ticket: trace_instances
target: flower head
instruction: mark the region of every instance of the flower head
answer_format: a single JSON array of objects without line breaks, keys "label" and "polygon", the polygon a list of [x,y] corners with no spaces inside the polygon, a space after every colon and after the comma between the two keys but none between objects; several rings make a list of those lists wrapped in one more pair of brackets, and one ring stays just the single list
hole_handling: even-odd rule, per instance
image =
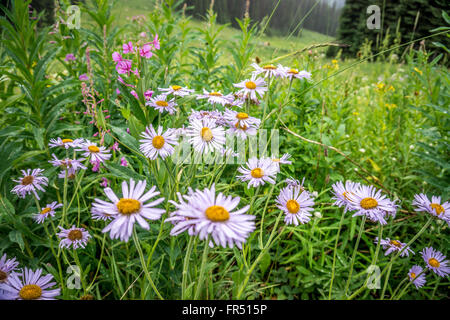
[{"label": "flower head", "polygon": [[442,203],[441,197],[437,196],[432,196],[430,201],[426,195],[421,193],[422,194],[416,194],[412,203],[415,207],[416,205],[415,211],[422,212],[427,212],[432,215],[438,218],[447,222],[450,222],[450,202],[446,202]]},{"label": "flower head", "polygon": [[87,158],[88,157],[90,157],[90,162],[93,164],[100,163],[110,159],[111,155],[107,149],[103,146],[98,147],[97,144],[92,142],[88,140],[86,140],[80,147],[82,148],[75,151],[84,151],[83,156]]},{"label": "flower head", "polygon": [[310,212],[314,210],[313,206],[314,204],[314,200],[309,192],[305,190],[298,186],[294,187],[288,186],[281,190],[279,195],[276,200],[277,206],[279,209],[283,211],[286,215],[284,220],[286,224],[293,224],[297,226],[299,223],[304,224],[310,221],[311,214]]},{"label": "flower head", "polygon": [[289,153],[285,153],[281,158],[277,158],[274,156],[271,157],[271,159],[278,172],[280,171],[280,164],[292,164],[292,161],[288,160],[291,156]]},{"label": "flower head", "polygon": [[48,182],[48,178],[42,175],[43,169],[29,169],[25,170],[21,170],[23,177],[19,180],[12,180],[18,184],[10,192],[15,193],[18,197],[23,198],[28,194],[33,193],[38,200],[40,200],[39,195],[38,197],[37,190],[45,192],[43,186],[47,186]]},{"label": "flower head", "polygon": [[159,95],[155,97],[149,99],[151,100],[147,102],[146,105],[150,105],[161,113],[165,111],[172,115],[176,112],[176,110],[175,106],[177,105],[174,98],[173,98],[169,100],[167,96],[168,95]]},{"label": "flower head", "polygon": [[183,86],[176,85],[172,85],[168,88],[158,88],[160,91],[165,92],[166,92],[167,96],[168,94],[172,94],[174,96],[179,96],[181,97],[186,96],[193,92],[194,92],[194,90],[182,87]]},{"label": "flower head", "polygon": [[423,268],[417,265],[415,265],[409,270],[408,274],[409,280],[415,285],[417,289],[424,286],[426,282],[426,278],[424,273],[423,272]]},{"label": "flower head", "polygon": [[270,158],[265,158],[257,159],[255,156],[246,163],[247,167],[242,166],[237,170],[243,175],[236,177],[242,181],[249,181],[248,188],[252,187],[256,187],[260,185],[264,185],[267,181],[268,182],[275,185],[275,181],[277,170],[275,166]]},{"label": "flower head", "polygon": [[22,273],[12,273],[9,278],[8,282],[0,285],[0,289],[7,293],[7,298],[13,300],[53,300],[60,295],[60,289],[49,289],[57,283],[52,281],[53,277],[50,273],[42,277],[42,269],[37,269],[35,272],[25,267]]},{"label": "flower head", "polygon": [[241,89],[242,90],[238,91],[238,95],[241,94],[243,99],[247,99],[248,98],[252,100],[258,100],[258,98],[262,98],[264,94],[267,90],[266,83],[263,78],[258,78],[257,79],[255,75],[252,75],[251,79],[248,79],[236,84],[234,84],[234,86]]},{"label": "flower head", "polygon": [[[0,259],[0,284],[8,282],[8,278],[11,273],[15,271],[15,270],[19,264],[16,260],[16,258],[8,259],[7,258],[6,254],[4,254]],[[0,296],[1,294],[1,289],[0,291]]]},{"label": "flower head", "polygon": [[437,250],[436,250],[431,247],[425,247],[421,253],[424,260],[427,265],[427,267],[439,276],[444,277],[450,274],[450,269],[449,262],[443,254]]},{"label": "flower head", "polygon": [[[202,241],[208,237],[213,240],[208,243],[211,247],[215,244],[224,247],[233,248],[235,244],[238,248],[242,248],[242,243],[244,243],[251,232],[255,229],[254,216],[245,214],[249,209],[248,205],[240,209],[235,210],[239,203],[240,199],[239,197],[226,196],[221,193],[216,195],[215,184],[210,188],[205,188],[203,191],[197,190],[184,198],[189,201],[177,205],[177,213],[172,216],[178,218],[177,222],[171,232],[171,235],[176,235],[186,230],[190,230],[196,234]],[[184,217],[184,220],[179,219]]]},{"label": "flower head", "polygon": [[55,201],[50,204],[48,204],[43,208],[41,210],[38,214],[34,215],[34,219],[38,224],[42,223],[45,219],[49,217],[49,216],[54,217],[55,213],[55,210],[60,207],[62,207],[62,204],[60,204],[56,201]]},{"label": "flower head", "polygon": [[66,149],[68,149],[70,147],[74,148],[78,147],[83,143],[84,139],[78,138],[80,139],[71,139],[65,138],[67,139],[62,139],[59,137],[56,139],[50,139],[49,146],[50,148],[57,147],[63,147]]},{"label": "flower head", "polygon": [[189,137],[189,141],[197,152],[206,154],[215,150],[220,151],[225,143],[225,135],[224,128],[216,124],[216,121],[209,119],[205,119],[201,120],[193,119],[189,123],[187,130],[187,136]]},{"label": "flower head", "polygon": [[159,155],[163,160],[174,153],[174,146],[178,144],[177,137],[174,129],[167,129],[166,132],[163,132],[163,127],[159,126],[156,132],[151,123],[141,135],[144,139],[139,140],[141,141],[140,150],[144,155],[154,161]]},{"label": "flower head", "polygon": [[153,208],[165,200],[160,198],[146,204],[148,200],[160,194],[154,185],[150,190],[145,193],[146,181],[138,181],[136,185],[134,180],[130,179],[129,186],[126,181],[122,181],[122,197],[119,199],[111,188],[105,188],[104,192],[111,202],[108,202],[98,199],[93,203],[91,212],[98,217],[101,213],[110,215],[113,220],[109,225],[104,228],[102,232],[110,232],[111,239],[118,239],[127,242],[132,235],[134,224],[137,222],[144,229],[149,230],[149,225],[145,219],[152,220],[158,220],[165,211],[164,209]]},{"label": "flower head", "polygon": [[198,94],[197,96],[197,100],[203,99],[207,99],[209,103],[214,104],[220,104],[224,106],[231,103],[234,99],[233,95],[229,94],[225,95],[217,91],[213,91],[209,92],[207,90],[203,89],[203,94]]},{"label": "flower head", "polygon": [[344,185],[343,181],[339,181],[332,185],[334,198],[331,198],[335,200],[334,204],[338,206],[339,207],[344,207],[344,213],[352,208],[352,204],[350,201],[349,194],[354,194],[355,190],[360,187],[360,183],[353,182],[349,180],[346,180]]},{"label": "flower head", "polygon": [[277,67],[273,65],[269,64],[262,67],[255,63],[252,63],[251,66],[256,70],[251,73],[255,76],[262,74],[266,77],[285,77],[284,69],[279,67],[280,65]]},{"label": "flower head", "polygon": [[[383,248],[385,251],[386,249],[385,254],[386,256],[393,252],[397,252],[401,251],[403,252],[399,255],[402,257],[407,256],[409,256],[409,253],[415,254],[414,253],[408,246],[404,249],[406,245],[406,244],[398,240],[392,240],[389,238],[385,238],[387,239],[381,239],[380,244]],[[378,244],[378,237],[376,237],[374,243]]]}]

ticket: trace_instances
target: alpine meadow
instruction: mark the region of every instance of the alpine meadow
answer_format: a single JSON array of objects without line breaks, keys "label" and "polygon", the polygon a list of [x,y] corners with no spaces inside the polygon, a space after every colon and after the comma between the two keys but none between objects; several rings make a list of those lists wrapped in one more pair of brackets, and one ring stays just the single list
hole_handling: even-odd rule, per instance
[{"label": "alpine meadow", "polygon": [[[445,300],[449,298],[450,259],[446,257],[450,243],[449,63],[450,18],[443,7],[420,0],[379,1],[209,0],[120,0],[50,1],[12,0],[0,8],[0,300]],[[373,17],[367,8],[373,3]]]}]

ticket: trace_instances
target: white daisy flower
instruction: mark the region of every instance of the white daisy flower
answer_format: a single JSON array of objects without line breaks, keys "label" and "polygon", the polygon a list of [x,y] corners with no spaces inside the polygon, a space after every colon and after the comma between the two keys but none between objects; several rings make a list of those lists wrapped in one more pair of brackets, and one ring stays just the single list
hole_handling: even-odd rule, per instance
[{"label": "white daisy flower", "polygon": [[194,92],[194,90],[185,88],[181,86],[177,85],[173,85],[168,88],[157,88],[161,91],[166,93],[166,95],[171,94],[175,96],[179,96],[181,97],[186,96],[193,92]]},{"label": "white daisy flower", "polygon": [[285,153],[281,158],[277,158],[274,156],[271,157],[271,159],[274,165],[277,169],[277,172],[281,171],[280,170],[280,164],[292,164],[292,161],[288,160],[291,156],[289,153]]},{"label": "white daisy flower", "polygon": [[112,203],[101,200],[96,198],[91,210],[93,214],[98,212],[107,213],[113,217],[113,221],[101,231],[105,233],[110,232],[111,239],[118,239],[127,242],[132,234],[135,221],[143,228],[149,231],[149,225],[145,219],[152,220],[158,220],[165,211],[164,209],[153,208],[163,202],[165,198],[160,198],[149,203],[144,203],[148,200],[160,194],[160,192],[155,191],[157,187],[153,186],[148,192],[144,193],[146,185],[146,181],[138,181],[137,186],[132,178],[129,187],[125,180],[122,184],[122,193],[123,197],[119,199],[110,187],[103,189],[106,195]]},{"label": "white daisy flower", "polygon": [[256,69],[252,73],[252,75],[256,76],[260,74],[262,74],[266,77],[285,77],[284,70],[283,68],[280,68],[270,64],[266,65],[262,67],[255,63],[253,63],[250,65]]},{"label": "white daisy flower", "polygon": [[65,248],[69,249],[71,248],[76,249],[80,247],[85,249],[87,242],[91,237],[89,233],[83,228],[78,228],[73,226],[69,229],[65,229],[60,226],[57,227],[62,230],[57,235],[61,240],[59,246],[61,248]]},{"label": "white daisy flower", "polygon": [[279,209],[283,211],[286,215],[284,220],[286,224],[294,224],[296,227],[299,223],[304,224],[310,221],[311,213],[314,209],[313,207],[314,201],[309,192],[303,190],[299,187],[291,187],[287,186],[281,190],[279,195],[276,200],[277,206]]},{"label": "white daisy flower", "polygon": [[311,73],[304,70],[300,71],[298,69],[285,67],[278,65],[279,69],[282,69],[285,76],[286,77],[290,79],[296,78],[299,79],[305,79],[309,81],[311,80]]},{"label": "white daisy flower", "polygon": [[50,274],[41,277],[43,269],[37,269],[35,273],[32,270],[25,267],[23,272],[17,273],[15,272],[10,275],[8,283],[0,284],[0,291],[3,290],[8,294],[8,299],[15,300],[54,300],[56,296],[60,296],[60,289],[49,289],[57,283],[52,281],[54,277]]},{"label": "white daisy flower", "polygon": [[193,110],[189,116],[189,121],[191,121],[194,119],[201,120],[205,119],[209,119],[214,120],[217,125],[222,125],[225,123],[225,119],[224,119],[222,114],[223,113],[218,110],[214,110],[210,111],[206,110],[201,110],[197,111]]},{"label": "white daisy flower", "polygon": [[427,212],[432,215],[438,218],[447,222],[450,222],[450,202],[441,203],[441,197],[437,196],[432,196],[431,202],[425,194],[421,193],[422,194],[416,194],[412,203],[415,207],[416,205],[415,211],[422,212]]},{"label": "white daisy flower", "polygon": [[[380,244],[383,248],[385,251],[386,249],[385,254],[386,256],[393,252],[398,252],[402,250],[404,251],[400,255],[401,257],[408,256],[409,256],[409,253],[415,254],[409,247],[403,250],[404,247],[405,247],[406,243],[402,243],[401,241],[397,240],[392,240],[389,238],[385,238],[387,239],[381,239]],[[378,237],[376,237],[374,241],[375,244],[378,244]]]},{"label": "white daisy flower", "polygon": [[154,161],[159,155],[163,159],[173,154],[175,150],[173,146],[178,145],[177,137],[176,133],[174,129],[168,129],[163,134],[163,127],[159,126],[157,132],[155,130],[151,124],[146,128],[145,132],[141,132],[141,137],[145,138],[140,140],[141,143],[140,150],[144,155]]},{"label": "white daisy flower", "polygon": [[244,127],[251,127],[258,128],[261,122],[261,120],[257,118],[248,115],[247,113],[243,112],[237,112],[226,108],[223,116],[225,120],[229,123],[230,127],[235,127],[239,125],[239,126]]},{"label": "white daisy flower", "polygon": [[241,89],[242,90],[238,91],[238,95],[242,93],[242,97],[244,100],[248,98],[258,101],[258,98],[262,98],[264,94],[267,90],[266,83],[263,78],[258,78],[257,79],[255,75],[252,75],[251,79],[248,79],[236,84],[232,84],[236,87]]},{"label": "white daisy flower", "polygon": [[161,113],[165,111],[172,115],[176,112],[176,108],[174,107],[178,104],[175,103],[175,99],[173,98],[169,101],[167,95],[159,95],[155,97],[150,99],[150,101],[146,102],[146,106],[147,105],[151,106],[157,110]]},{"label": "white daisy flower", "polygon": [[256,187],[260,185],[263,185],[267,182],[275,185],[276,173],[277,175],[276,168],[273,164],[272,160],[268,158],[256,159],[258,158],[254,157],[249,160],[246,164],[248,168],[242,166],[237,170],[244,175],[236,177],[242,181],[249,181],[248,188],[252,187]]},{"label": "white daisy flower", "polygon": [[346,212],[351,209],[352,205],[348,196],[350,194],[354,194],[355,190],[360,187],[360,183],[353,182],[349,180],[345,181],[345,187],[343,183],[344,182],[339,181],[332,185],[334,197],[331,198],[336,201],[333,203],[339,207],[344,207],[344,212]]},{"label": "white daisy flower", "polygon": [[112,155],[110,154],[108,149],[107,149],[103,146],[98,147],[97,144],[92,142],[88,140],[87,140],[82,144],[80,145],[81,149],[76,149],[76,151],[84,151],[83,156],[87,158],[88,157],[90,157],[90,162],[93,164],[100,163],[110,159]]},{"label": "white daisy flower", "polygon": [[235,244],[238,248],[242,249],[242,245],[255,228],[254,220],[256,216],[245,214],[249,209],[248,205],[235,211],[241,198],[237,197],[225,196],[220,192],[216,197],[215,184],[209,189],[207,188],[202,191],[197,190],[191,195],[187,197],[188,203],[177,206],[178,211],[176,215],[186,218],[184,221],[179,221],[171,231],[171,235],[176,235],[190,228],[194,228],[194,232],[202,241],[209,236],[212,240],[209,241],[209,245],[213,248],[214,244],[224,247],[233,248]]},{"label": "white daisy flower", "polygon": [[212,104],[216,104],[214,103],[220,104],[224,106],[233,102],[234,101],[234,97],[230,94],[226,95],[221,94],[223,93],[213,91],[209,92],[207,90],[203,89],[203,94],[197,94],[197,100],[206,99],[208,99],[208,102]]},{"label": "white daisy flower", "polygon": [[387,224],[385,219],[386,215],[390,215],[395,216],[397,210],[397,206],[394,202],[389,199],[384,195],[382,195],[380,190],[378,190],[372,186],[361,185],[361,186],[355,189],[353,193],[346,194],[350,201],[350,210],[356,210],[356,213],[352,216],[360,216],[364,215],[368,217],[370,221],[376,222],[380,222],[380,224]]},{"label": "white daisy flower", "polygon": [[68,147],[76,148],[80,146],[83,142],[85,140],[81,138],[73,140],[74,139],[62,139],[59,137],[56,139],[50,139],[49,146],[50,148],[57,147],[63,147],[66,149],[70,148]]},{"label": "white daisy flower", "polygon": [[46,207],[42,208],[40,212],[38,214],[34,215],[34,219],[38,224],[42,223],[45,219],[49,217],[49,216],[54,217],[55,211],[58,208],[63,206],[64,205],[60,204],[56,201],[55,201],[50,204],[47,204]]},{"label": "white daisy flower", "polygon": [[208,119],[201,120],[193,119],[189,124],[187,135],[190,137],[189,141],[193,146],[196,151],[200,153],[208,153],[216,150],[220,151],[225,143],[226,139],[225,136],[224,127],[218,126],[214,120]]},{"label": "white daisy flower", "polygon": [[38,200],[40,200],[39,195],[38,197],[37,190],[45,192],[43,186],[47,186],[48,182],[48,178],[42,175],[43,169],[29,169],[25,170],[21,170],[23,177],[19,180],[12,180],[18,184],[10,192],[15,193],[18,197],[23,198],[28,194],[33,193]]},{"label": "white daisy flower", "polygon": [[244,125],[241,125],[237,124],[235,125],[231,125],[227,131],[227,134],[234,135],[235,135],[244,140],[246,140],[248,136],[255,136],[257,133],[257,128],[253,127],[248,127]]}]

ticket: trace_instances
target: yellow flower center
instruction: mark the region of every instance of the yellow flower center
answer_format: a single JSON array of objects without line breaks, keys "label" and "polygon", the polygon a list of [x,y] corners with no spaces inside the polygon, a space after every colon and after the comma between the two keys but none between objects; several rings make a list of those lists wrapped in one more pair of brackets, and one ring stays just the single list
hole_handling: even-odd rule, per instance
[{"label": "yellow flower center", "polygon": [[0,270],[0,283],[6,282],[5,281],[7,278],[7,273],[3,271]]},{"label": "yellow flower center", "polygon": [[92,153],[96,153],[100,152],[100,150],[97,146],[93,145],[92,145],[88,147],[88,150]]},{"label": "yellow flower center", "polygon": [[278,162],[282,161],[278,158],[274,158],[273,160],[272,158],[272,162]]},{"label": "yellow flower center", "polygon": [[416,277],[416,274],[414,272],[410,272],[412,273],[410,274],[413,279],[417,278]]},{"label": "yellow flower center", "polygon": [[21,184],[24,185],[29,185],[33,183],[34,179],[34,177],[32,176],[26,176],[21,180]]},{"label": "yellow flower center", "polygon": [[274,70],[277,68],[273,65],[267,65],[263,67],[263,69],[268,70]]},{"label": "yellow flower center", "polygon": [[216,96],[220,97],[223,95],[221,93],[217,92],[212,92],[208,94],[211,96]]},{"label": "yellow flower center", "polygon": [[395,240],[390,240],[390,244],[396,246],[398,248],[402,248],[402,246],[400,242]]},{"label": "yellow flower center", "polygon": [[300,207],[299,203],[295,200],[292,199],[287,201],[286,206],[288,210],[291,214],[295,214],[299,211]]},{"label": "yellow flower center", "polygon": [[378,205],[378,203],[376,199],[369,197],[362,199],[360,203],[361,207],[367,210],[370,209],[376,208]]},{"label": "yellow flower center", "polygon": [[34,284],[30,284],[23,286],[19,293],[19,295],[22,299],[27,300],[31,300],[38,299],[42,294],[42,290],[38,285]]},{"label": "yellow flower center", "polygon": [[172,88],[174,91],[177,91],[181,89],[182,87],[178,85],[173,85]]},{"label": "yellow flower center", "polygon": [[215,222],[220,222],[227,221],[230,217],[229,213],[225,208],[221,206],[214,205],[209,207],[208,207],[205,212],[207,218],[212,221]]},{"label": "yellow flower center", "polygon": [[130,215],[135,213],[139,211],[141,207],[141,203],[138,201],[134,199],[125,198],[121,198],[117,204],[116,205],[119,212],[124,215]]},{"label": "yellow flower center", "polygon": [[238,114],[237,112],[236,118],[240,120],[243,120],[248,118],[249,117],[247,113],[243,112],[239,112]]},{"label": "yellow flower center", "polygon": [[235,125],[236,128],[239,129],[244,130],[244,131],[248,129],[249,128],[245,125],[241,126],[243,125],[240,125],[239,120]]},{"label": "yellow flower center", "polygon": [[435,203],[431,203],[433,204],[430,204],[430,207],[435,210],[436,214],[439,215],[445,211],[443,207],[439,204]]},{"label": "yellow flower center", "polygon": [[290,69],[288,72],[288,73],[293,74],[297,74],[300,72],[296,69]]},{"label": "yellow flower center", "polygon": [[43,210],[39,213],[43,215],[51,211],[51,208],[47,207],[43,209]]},{"label": "yellow flower center", "polygon": [[252,90],[256,89],[256,87],[257,87],[255,82],[251,81],[247,81],[245,85],[247,89],[251,89]]},{"label": "yellow flower center", "polygon": [[439,268],[440,266],[439,260],[438,262],[435,258],[430,258],[428,261],[428,262],[431,266],[435,268]]},{"label": "yellow flower center", "polygon": [[264,176],[264,171],[260,168],[256,168],[251,171],[251,176],[254,178],[260,178]]},{"label": "yellow flower center", "polygon": [[71,230],[68,234],[68,238],[72,241],[81,240],[83,237],[82,231],[81,231],[77,229],[73,229],[75,230]]},{"label": "yellow flower center", "polygon": [[165,142],[165,139],[161,136],[155,136],[152,140],[152,144],[156,149],[160,149],[164,146]]},{"label": "yellow flower center", "polygon": [[167,107],[168,105],[169,104],[165,101],[157,101],[154,103],[158,106],[163,107]]},{"label": "yellow flower center", "polygon": [[65,144],[66,143],[70,143],[74,141],[71,139],[62,139],[62,143]]},{"label": "yellow flower center", "polygon": [[213,135],[211,129],[207,127],[203,127],[201,130],[201,136],[204,141],[208,142],[212,140],[213,139]]}]

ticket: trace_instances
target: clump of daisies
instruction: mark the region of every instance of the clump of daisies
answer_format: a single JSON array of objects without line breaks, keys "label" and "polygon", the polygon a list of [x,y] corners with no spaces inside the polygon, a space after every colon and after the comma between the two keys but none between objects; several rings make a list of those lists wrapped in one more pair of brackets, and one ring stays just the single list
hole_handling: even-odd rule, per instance
[{"label": "clump of daisies", "polygon": [[186,231],[191,235],[196,235],[202,240],[209,239],[209,246],[213,247],[215,244],[220,246],[232,248],[236,246],[241,249],[243,244],[251,233],[255,230],[254,216],[245,214],[249,209],[248,205],[240,209],[236,209],[241,199],[239,197],[225,196],[222,192],[216,195],[215,184],[212,187],[201,190],[190,191],[188,195],[178,196],[181,203],[171,202],[177,209],[166,221],[174,223],[171,233],[174,236]]}]

